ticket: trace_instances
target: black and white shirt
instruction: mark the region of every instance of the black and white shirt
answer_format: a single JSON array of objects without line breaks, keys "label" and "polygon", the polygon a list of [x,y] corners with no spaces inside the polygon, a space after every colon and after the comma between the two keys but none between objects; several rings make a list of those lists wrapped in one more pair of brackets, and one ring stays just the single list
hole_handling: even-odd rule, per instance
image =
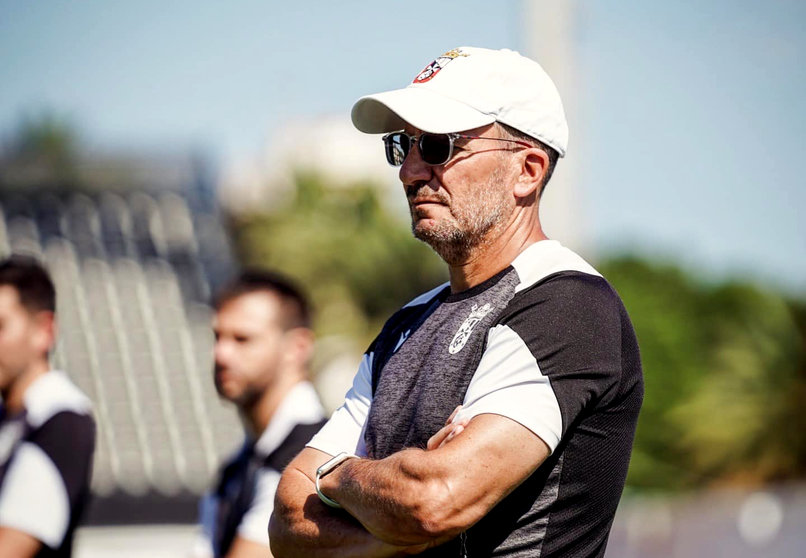
[{"label": "black and white shirt", "polygon": [[556,241],[542,241],[527,248],[503,272],[468,290],[452,295],[447,283],[417,298],[393,315],[367,352],[344,403],[309,445],[332,455],[345,451],[379,459],[408,447],[424,447],[429,437],[440,429],[456,405],[464,405],[460,415],[468,418],[487,413],[505,416],[527,427],[547,444],[553,453],[538,470],[458,540],[433,551],[431,555],[562,557],[602,556],[626,476],[637,418],[643,395],[643,382],[636,339],[628,316],[617,294],[595,269]]},{"label": "black and white shirt", "polygon": [[258,439],[246,439],[240,450],[222,466],[216,487],[204,497],[200,505],[200,521],[203,533],[194,550],[195,556],[225,556],[235,539],[239,537],[268,546],[268,524],[274,505],[274,498],[282,471],[324,423],[324,411],[312,384],[308,382],[300,382],[288,393],[274,414],[268,426]]},{"label": "black and white shirt", "polygon": [[51,371],[37,378],[24,393],[24,411],[12,416],[6,416],[4,408],[0,408],[0,526],[13,528],[26,533],[41,541],[43,546],[37,557],[70,557],[73,533],[89,498],[91,466],[95,443],[95,425],[89,400],[62,372]]}]

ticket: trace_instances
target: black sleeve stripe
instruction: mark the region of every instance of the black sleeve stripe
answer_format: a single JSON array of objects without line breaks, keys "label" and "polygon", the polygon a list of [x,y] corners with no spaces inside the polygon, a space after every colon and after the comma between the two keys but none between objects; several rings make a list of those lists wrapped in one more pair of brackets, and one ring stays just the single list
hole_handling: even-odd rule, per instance
[{"label": "black sleeve stripe", "polygon": [[532,352],[542,373],[549,378],[562,412],[564,433],[589,405],[603,403],[615,394],[613,388],[619,384],[622,368],[622,305],[616,293],[603,277],[578,272],[561,272],[548,277],[531,288],[520,293],[514,298],[501,322],[511,328],[521,337]]},{"label": "black sleeve stripe", "polygon": [[70,411],[62,411],[49,418],[33,435],[29,441],[41,448],[44,453],[49,456],[61,474],[69,497],[71,510],[76,511],[80,509],[89,490],[90,474],[95,443],[95,425],[91,416]]}]

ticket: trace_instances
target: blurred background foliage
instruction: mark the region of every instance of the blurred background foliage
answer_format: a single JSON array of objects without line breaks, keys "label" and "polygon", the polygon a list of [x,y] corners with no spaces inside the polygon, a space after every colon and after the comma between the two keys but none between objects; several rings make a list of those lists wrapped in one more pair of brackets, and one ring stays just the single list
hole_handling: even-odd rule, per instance
[{"label": "blurred background foliage", "polygon": [[620,293],[630,313],[639,339],[646,384],[646,390],[628,482],[631,487],[649,489],[682,489],[714,484],[759,485],[766,482],[803,478],[806,471],[806,420],[801,410],[806,402],[806,365],[804,307],[801,301],[790,299],[757,285],[728,281],[713,283],[701,281],[672,264],[662,264],[626,257],[600,262],[598,267]]},{"label": "blurred background foliage", "polygon": [[13,135],[9,146],[12,155],[19,159],[32,160],[42,166],[53,167],[66,173],[70,172],[75,166],[80,143],[76,128],[67,116],[51,111],[46,111],[27,115],[21,116],[17,129]]},{"label": "blurred background foliage", "polygon": [[[720,484],[760,485],[766,482],[805,478],[806,468],[806,419],[801,411],[806,404],[806,313],[803,302],[754,284],[732,281],[706,282],[677,264],[621,255],[594,262],[624,298],[639,339],[646,382],[646,393],[628,480],[629,490],[673,491]],[[241,261],[247,265],[270,265],[285,270],[308,286],[318,309],[317,328],[319,335],[348,335],[367,345],[387,318],[402,304],[447,279],[445,267],[429,248],[412,238],[407,221],[386,209],[379,198],[380,188],[367,182],[334,188],[321,176],[299,173],[293,197],[277,211],[233,218],[230,224]]]}]

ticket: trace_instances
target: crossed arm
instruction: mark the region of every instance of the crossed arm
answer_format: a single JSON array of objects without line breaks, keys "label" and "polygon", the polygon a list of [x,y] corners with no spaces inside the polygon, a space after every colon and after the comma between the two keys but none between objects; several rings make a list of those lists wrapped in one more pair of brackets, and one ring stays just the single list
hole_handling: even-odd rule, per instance
[{"label": "crossed arm", "polygon": [[321,557],[350,555],[355,556],[380,557],[415,554],[451,539],[477,522],[531,474],[549,456],[549,449],[541,439],[519,423],[499,415],[481,414],[459,428],[450,424],[433,437],[426,450],[407,449],[381,460],[350,459],[320,480],[322,492],[343,505],[344,510],[334,510],[324,505],[316,495],[314,481],[316,468],[330,458],[329,454],[307,447],[286,469],[278,487],[274,513],[270,523],[270,537],[273,554],[278,557],[308,556]]},{"label": "crossed arm", "polygon": [[0,558],[21,558],[34,557],[42,547],[42,543],[34,537],[22,531],[8,527],[0,527]]}]

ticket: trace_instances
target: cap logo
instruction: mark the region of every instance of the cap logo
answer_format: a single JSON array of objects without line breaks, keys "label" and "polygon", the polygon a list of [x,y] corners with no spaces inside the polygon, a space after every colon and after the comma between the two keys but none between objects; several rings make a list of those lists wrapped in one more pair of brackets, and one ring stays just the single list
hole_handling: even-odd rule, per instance
[{"label": "cap logo", "polygon": [[412,83],[425,83],[431,79],[451,61],[459,57],[466,57],[470,54],[462,53],[460,49],[453,49],[440,56],[423,69],[415,78]]}]

